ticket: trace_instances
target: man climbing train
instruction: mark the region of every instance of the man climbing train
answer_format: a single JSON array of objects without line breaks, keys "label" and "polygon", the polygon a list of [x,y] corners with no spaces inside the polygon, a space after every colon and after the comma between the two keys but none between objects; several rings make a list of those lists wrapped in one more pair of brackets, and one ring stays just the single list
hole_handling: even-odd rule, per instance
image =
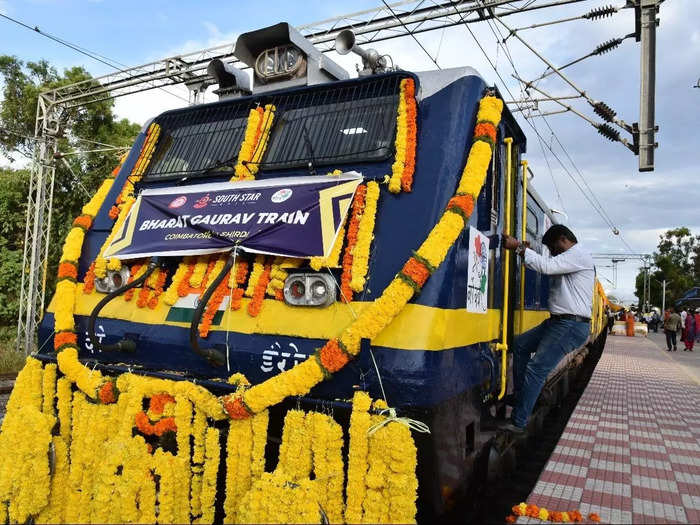
[{"label": "man climbing train", "polygon": [[589,335],[595,275],[594,263],[591,255],[582,249],[572,231],[564,225],[556,224],[547,229],[542,239],[543,244],[548,247],[551,257],[541,255],[529,248],[528,244],[506,235],[503,239],[504,247],[519,254],[528,268],[550,276],[549,304],[550,318],[538,326],[516,337],[513,344],[514,360],[514,404],[511,418],[501,425],[502,429],[515,433],[524,433],[530,415],[547,377],[565,355],[584,344]]}]

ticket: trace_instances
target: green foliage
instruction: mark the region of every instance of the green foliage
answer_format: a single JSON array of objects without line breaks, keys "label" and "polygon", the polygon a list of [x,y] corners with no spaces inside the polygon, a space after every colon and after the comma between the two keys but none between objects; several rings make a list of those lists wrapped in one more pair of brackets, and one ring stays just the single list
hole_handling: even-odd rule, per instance
[{"label": "green foliage", "polygon": [[14,341],[16,327],[8,327],[0,328],[0,374],[13,373],[19,372],[19,371],[23,366],[26,358],[23,352],[16,352]]},{"label": "green foliage", "polygon": [[[55,176],[47,280],[47,295],[53,294],[57,265],[63,241],[73,220],[104,178],[117,164],[120,152],[86,152],[103,147],[87,141],[94,141],[127,148],[132,144],[141,127],[124,119],[116,119],[113,110],[114,100],[106,100],[64,111],[60,114],[59,131],[56,136],[59,152],[70,155],[54,160]],[[18,154],[31,159],[35,144],[34,138],[37,102],[40,93],[61,86],[83,81],[90,82],[92,77],[81,67],[70,68],[60,73],[46,61],[24,63],[16,57],[0,55],[0,77],[2,89],[2,101],[0,105],[0,154],[12,163]],[[26,204],[28,188],[28,173],[24,170],[0,169],[0,326],[16,323],[21,272],[22,247],[26,221]],[[77,150],[85,153],[73,154]]]},{"label": "green foliage", "polygon": [[[656,250],[653,255],[653,264],[651,269],[650,298],[652,305],[661,305],[663,290],[662,282],[666,279],[666,305],[671,305],[690,288],[700,283],[700,235],[695,235],[686,227],[681,227],[669,230],[659,237],[659,242]],[[644,276],[642,270],[636,277],[636,296],[642,298],[644,285]]]}]

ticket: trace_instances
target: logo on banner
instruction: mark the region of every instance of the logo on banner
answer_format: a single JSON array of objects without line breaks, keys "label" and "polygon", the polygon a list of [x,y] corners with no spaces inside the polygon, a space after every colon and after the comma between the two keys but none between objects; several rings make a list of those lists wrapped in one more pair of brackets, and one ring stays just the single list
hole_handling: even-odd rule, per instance
[{"label": "logo on banner", "polygon": [[170,203],[168,207],[172,209],[180,208],[182,206],[187,202],[187,197],[183,195],[176,198]]},{"label": "logo on banner", "polygon": [[206,195],[197,200],[193,206],[194,208],[199,209],[206,207],[211,199],[210,198],[209,194],[206,194]]},{"label": "logo on banner", "polygon": [[285,188],[277,191],[271,197],[271,201],[274,203],[281,203],[287,200],[292,196],[293,192],[290,188]]}]

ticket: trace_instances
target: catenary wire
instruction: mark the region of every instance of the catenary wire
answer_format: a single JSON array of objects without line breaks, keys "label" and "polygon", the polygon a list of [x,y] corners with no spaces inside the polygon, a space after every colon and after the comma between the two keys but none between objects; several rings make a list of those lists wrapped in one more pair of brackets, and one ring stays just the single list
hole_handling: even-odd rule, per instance
[{"label": "catenary wire", "polygon": [[[554,157],[592,207],[609,227],[614,231],[620,231],[601,211],[591,199],[578,182],[573,175],[565,165],[561,159],[554,151],[551,146],[546,144],[538,129],[529,119],[524,119],[536,134],[546,145],[550,152]],[[494,71],[513,100],[517,99],[516,98],[491,60],[478,39],[474,34],[468,24],[464,19],[462,15],[456,8],[452,2],[453,7],[462,22],[462,24],[467,30],[479,48],[489,64]],[[623,242],[630,252],[631,251],[626,242]],[[519,103],[516,103],[520,108]]]},{"label": "catenary wire", "polygon": [[427,50],[421,43],[417,38],[408,28],[405,24],[395,13],[389,4],[385,0],[381,0],[386,7],[391,13],[394,17],[403,27],[409,34],[435,65],[440,71],[442,69],[436,60]]},{"label": "catenary wire", "polygon": [[[612,229],[615,234],[619,236],[621,241],[631,253],[633,250],[624,238],[602,205],[578,167],[573,160],[568,151],[555,132],[548,121],[542,113],[541,109],[537,108],[536,110],[549,129],[552,135],[583,183],[594,202],[588,199],[591,204],[598,212]],[[492,28],[492,20],[486,20],[499,45],[505,46],[504,53],[509,61],[514,72],[519,76],[516,66],[503,36],[498,26]],[[561,202],[561,197],[555,182],[555,186]],[[528,116],[523,113],[523,117],[528,121]],[[577,184],[580,190],[584,193],[583,189]],[[484,7],[487,7],[483,0]],[[498,17],[494,12],[494,17]],[[541,140],[539,145],[542,146]],[[538,134],[538,140],[540,139]]]},{"label": "catenary wire", "polygon": [[[129,73],[120,67],[118,62],[91,51],[83,47],[60,38],[43,31],[37,26],[33,27],[21,21],[0,12],[0,17],[4,18],[27,29],[69,48],[92,59],[110,67],[133,78]],[[162,87],[157,88],[189,104],[189,100]],[[124,67],[127,66],[120,64]]]}]

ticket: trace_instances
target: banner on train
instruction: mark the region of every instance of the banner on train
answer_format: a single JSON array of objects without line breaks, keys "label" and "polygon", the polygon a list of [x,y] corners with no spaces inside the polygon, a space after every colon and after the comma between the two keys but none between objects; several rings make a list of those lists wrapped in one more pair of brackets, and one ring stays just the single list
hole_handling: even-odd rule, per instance
[{"label": "banner on train", "polygon": [[291,177],[257,181],[231,182],[144,190],[138,197],[125,221],[104,253],[105,257],[128,259],[153,256],[172,256],[197,255],[229,251],[236,245],[248,252],[302,258],[328,255],[343,223],[355,192],[362,179],[355,171],[336,176]]},{"label": "banner on train", "polygon": [[479,313],[483,314],[487,313],[488,286],[488,272],[490,252],[490,242],[489,238],[473,227],[469,227],[469,234],[470,243],[469,256],[469,261],[467,271],[467,303],[466,308],[468,312]]}]

